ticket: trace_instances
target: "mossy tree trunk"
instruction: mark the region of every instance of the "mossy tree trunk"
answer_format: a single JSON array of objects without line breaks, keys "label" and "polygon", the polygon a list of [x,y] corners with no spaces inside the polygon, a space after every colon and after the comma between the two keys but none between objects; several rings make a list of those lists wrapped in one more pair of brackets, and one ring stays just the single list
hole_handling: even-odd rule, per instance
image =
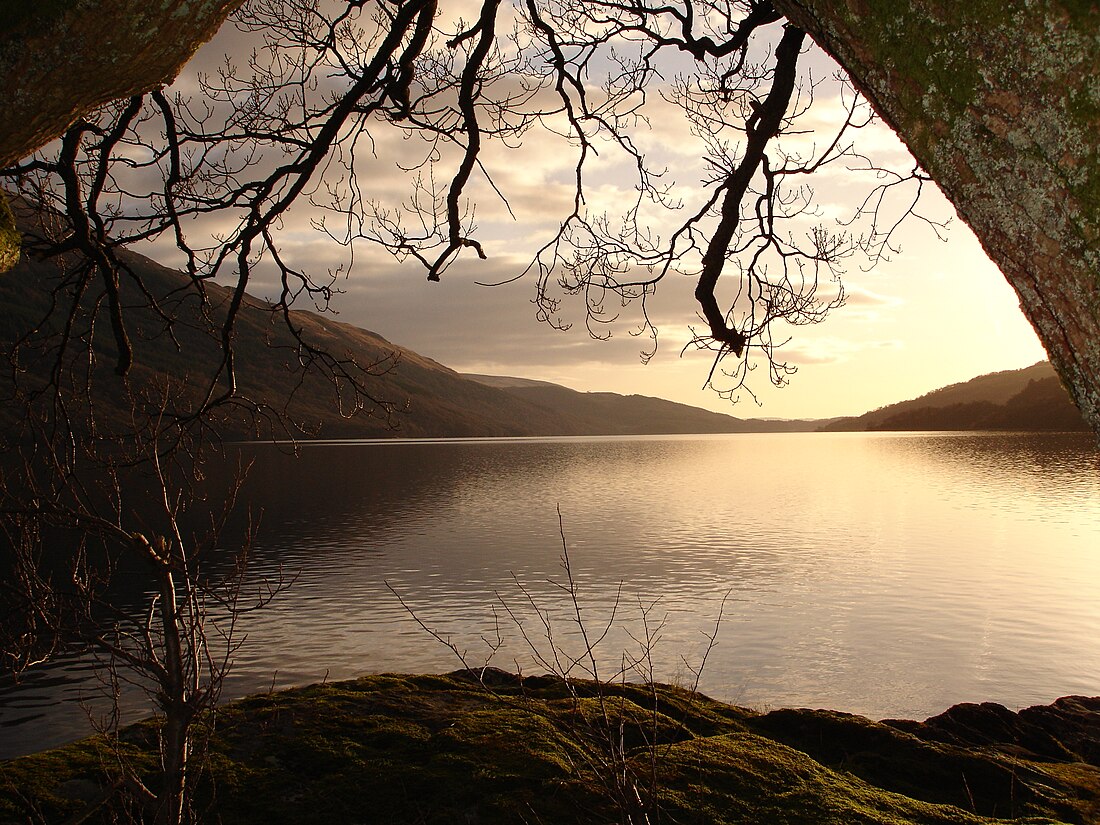
[{"label": "mossy tree trunk", "polygon": [[14,216],[4,192],[0,189],[0,273],[10,270],[18,262],[21,252],[21,235],[16,224]]},{"label": "mossy tree trunk", "polygon": [[[242,0],[100,0],[91,3],[68,0],[0,0],[0,167],[9,166],[57,137],[83,114],[113,100],[147,92],[173,79],[202,43],[209,39]],[[18,261],[20,238],[14,229],[7,200],[0,189],[0,273],[9,270]]]},{"label": "mossy tree trunk", "polygon": [[[1100,435],[1100,44],[1100,6],[1086,0],[908,0],[775,0],[775,5],[838,60],[881,115],[897,131],[924,169],[935,179],[1019,295],[1022,308],[1037,331],[1061,377],[1094,430]],[[951,334],[929,319],[929,334]]]},{"label": "mossy tree trunk", "polygon": [[0,167],[7,166],[58,136],[83,113],[110,101],[150,90],[172,79],[201,43],[206,42],[242,0],[98,0],[94,2],[73,2],[69,0],[40,0],[36,2],[0,1]]}]

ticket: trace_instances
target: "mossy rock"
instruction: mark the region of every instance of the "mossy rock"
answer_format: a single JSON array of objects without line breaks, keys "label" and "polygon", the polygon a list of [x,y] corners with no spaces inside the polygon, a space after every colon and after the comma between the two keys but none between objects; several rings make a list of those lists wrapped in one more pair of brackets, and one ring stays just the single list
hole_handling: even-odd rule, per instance
[{"label": "mossy rock", "polygon": [[[1085,762],[1014,753],[1017,787],[999,789],[1008,758],[1000,749],[929,741],[899,727],[826,711],[783,711],[761,714],[670,686],[568,682],[551,677],[522,678],[492,670],[481,683],[470,671],[440,676],[383,675],[250,697],[218,710],[194,804],[207,820],[232,825],[259,823],[602,823],[622,820],[627,798],[635,794],[654,822],[713,823],[928,825],[1096,821],[1100,769]],[[109,791],[118,752],[149,782],[155,777],[155,730],[148,724],[125,731],[119,742],[96,738],[0,765],[0,823],[65,820]],[[960,801],[948,785],[961,775],[979,787],[980,799]],[[127,804],[121,791],[89,821],[109,822]],[[1017,794],[1011,808],[998,793]]]},{"label": "mossy rock", "polygon": [[672,747],[666,757],[666,781],[662,796],[663,807],[674,821],[688,823],[729,822],[775,823],[785,825],[901,825],[912,824],[983,823],[989,821],[949,805],[935,805],[884,790],[847,773],[827,768],[798,750],[754,734],[742,733],[703,738]]}]

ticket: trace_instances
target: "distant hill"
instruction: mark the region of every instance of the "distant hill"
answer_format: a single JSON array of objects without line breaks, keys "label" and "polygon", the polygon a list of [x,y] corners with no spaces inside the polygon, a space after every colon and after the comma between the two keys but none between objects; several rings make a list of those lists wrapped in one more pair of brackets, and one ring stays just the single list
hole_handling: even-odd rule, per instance
[{"label": "distant hill", "polygon": [[583,423],[585,432],[600,435],[719,433],[780,432],[814,431],[822,422],[815,420],[742,419],[658,398],[638,395],[624,395],[607,392],[580,392],[552,383],[512,377],[467,374],[469,378],[501,389],[548,412],[567,413]]},{"label": "distant hill", "polygon": [[883,407],[856,417],[838,419],[821,427],[822,431],[994,430],[1051,431],[1085,431],[1089,429],[1050,364],[1044,360],[1024,369],[1006,371],[980,376],[969,381],[948,386],[915,399]]},{"label": "distant hill", "polygon": [[[762,422],[745,420],[655,398],[578,392],[543,381],[487,376],[465,376],[376,334],[310,311],[294,310],[290,316],[306,339],[336,356],[391,368],[365,379],[370,396],[392,403],[396,411],[390,416],[370,407],[360,411],[346,410],[347,393],[340,397],[329,380],[301,367],[293,338],[269,303],[249,297],[237,320],[234,344],[241,394],[271,410],[283,410],[290,432],[298,436],[332,438],[459,437],[750,432],[765,430],[812,429],[817,422]],[[129,382],[156,397],[158,388],[170,380],[169,413],[185,415],[200,402],[220,353],[218,342],[204,332],[199,313],[203,311],[183,274],[134,253],[122,253],[128,265],[176,323],[168,336],[164,319],[143,307],[127,311],[135,358]],[[44,345],[37,358],[22,358],[23,375],[41,380],[53,363],[47,347],[50,324],[42,324],[59,283],[54,265],[24,257],[15,269],[0,278],[0,351],[9,352],[12,342],[34,329]],[[101,419],[126,427],[131,411],[120,404],[126,393],[112,391],[119,381],[110,370],[117,350],[104,321],[96,331],[85,316],[78,325],[78,334],[91,336],[97,356],[93,374],[101,392],[95,396]],[[271,420],[231,410],[219,425],[225,438],[284,436]],[[208,283],[209,312],[218,318],[229,298],[228,289]],[[126,279],[123,298],[132,308],[144,305],[131,279]],[[92,289],[85,297],[89,307],[102,298]],[[20,424],[13,419],[4,423],[12,431]],[[13,411],[0,409],[0,416],[13,416]]]},{"label": "distant hill", "polygon": [[[242,395],[273,410],[284,410],[292,433],[309,437],[478,436],[523,435],[560,426],[574,427],[506,393],[462,378],[456,372],[369,332],[312,312],[295,311],[291,317],[307,339],[337,356],[354,358],[359,364],[393,365],[387,373],[365,378],[369,395],[395,404],[396,412],[390,417],[371,406],[345,418],[347,391],[341,399],[329,379],[301,368],[292,337],[267,303],[251,298],[239,316],[234,344]],[[208,384],[211,370],[219,355],[218,342],[203,333],[196,319],[199,308],[192,292],[178,292],[186,276],[133,253],[125,257],[146,288],[180,321],[174,327],[176,341],[164,333],[164,322],[146,310],[131,310],[127,318],[132,327],[136,361],[130,377],[132,385],[154,387],[168,375],[173,382],[172,411],[187,413]],[[13,337],[20,335],[45,315],[56,275],[51,265],[24,258],[22,262],[0,280],[0,343],[6,351]],[[221,423],[222,435],[232,437],[283,435],[268,422],[231,414]],[[97,333],[93,341],[102,364],[113,364],[115,350],[111,335]],[[114,378],[109,369],[101,369],[97,377],[101,390],[100,408],[111,405]],[[212,283],[206,287],[215,314],[226,303],[228,291]]]},{"label": "distant hill", "polygon": [[[299,437],[349,438],[668,434],[868,430],[1086,430],[1086,426],[1048,363],[981,377],[855,417],[828,421],[743,419],[653,397],[577,391],[548,382],[516,377],[462,374],[373,333],[313,312],[295,310],[290,317],[306,339],[336,356],[390,368],[364,379],[370,396],[393,404],[390,416],[371,406],[359,411],[346,409],[347,392],[341,396],[326,377],[302,368],[293,339],[270,304],[250,297],[239,315],[234,343],[241,394],[269,409],[284,411],[288,431]],[[129,383],[169,403],[168,413],[185,415],[201,401],[220,353],[219,343],[204,331],[200,312],[221,316],[230,291],[207,283],[208,307],[201,307],[185,275],[135,253],[122,253],[144,287],[176,321],[169,336],[164,319],[146,308],[130,309],[127,316],[136,355]],[[44,342],[59,320],[42,323],[60,285],[53,265],[24,257],[15,269],[0,278],[0,351],[10,352],[12,342],[32,331]],[[120,404],[126,394],[113,392],[114,341],[103,322],[94,328],[87,317],[75,318],[75,334],[92,338],[97,357],[92,368],[99,388],[95,401],[103,419],[125,428],[132,412]],[[232,408],[219,424],[223,437],[267,437],[287,434],[268,417],[250,415]],[[39,381],[53,365],[47,349],[24,352],[17,369]],[[0,404],[0,426],[13,433],[21,425],[13,405]],[[123,302],[138,308],[145,304],[131,278],[123,284]],[[0,401],[10,395],[10,370],[0,374]],[[84,297],[88,307],[103,299],[92,286]]]}]

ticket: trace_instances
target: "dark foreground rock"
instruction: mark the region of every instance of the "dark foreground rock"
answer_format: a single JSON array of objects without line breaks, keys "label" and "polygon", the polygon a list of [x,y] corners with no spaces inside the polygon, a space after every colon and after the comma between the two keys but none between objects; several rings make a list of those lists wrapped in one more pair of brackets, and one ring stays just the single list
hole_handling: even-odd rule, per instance
[{"label": "dark foreground rock", "polygon": [[[378,676],[251,697],[220,710],[209,742],[195,807],[204,821],[227,823],[552,823],[639,821],[689,823],[1035,823],[1100,821],[1100,700],[1071,697],[1017,713],[993,704],[961,705],[925,722],[877,721],[831,711],[781,710],[761,714],[668,686],[567,684],[551,677],[521,679],[491,670],[485,686],[466,671],[443,676]],[[127,729],[117,742],[96,739],[0,764],[0,823],[59,822],[92,810],[90,821],[113,822],[128,803],[118,778],[120,759],[154,782],[155,732],[148,724]]]}]

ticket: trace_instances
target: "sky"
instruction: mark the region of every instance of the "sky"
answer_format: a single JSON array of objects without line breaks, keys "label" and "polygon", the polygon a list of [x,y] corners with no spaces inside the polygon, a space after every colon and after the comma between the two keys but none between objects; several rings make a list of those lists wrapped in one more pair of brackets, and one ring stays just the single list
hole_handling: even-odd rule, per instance
[{"label": "sky", "polygon": [[[920,204],[921,213],[948,224],[944,241],[919,221],[909,220],[898,233],[898,252],[869,270],[855,261],[842,277],[848,301],[819,326],[795,328],[781,354],[798,369],[785,387],[771,387],[763,364],[753,371],[749,389],[734,404],[704,386],[712,362],[709,353],[685,350],[692,326],[703,327],[692,293],[695,283],[686,276],[670,275],[651,299],[647,310],[659,330],[657,354],[646,363],[638,355],[647,343],[631,334],[637,325],[629,316],[608,328],[609,340],[594,340],[585,329],[581,304],[565,300],[562,312],[573,328],[560,331],[536,319],[535,285],[528,277],[496,287],[478,283],[507,281],[523,270],[569,206],[571,157],[552,137],[533,133],[518,152],[486,157],[496,183],[508,196],[507,208],[480,180],[472,183],[487,260],[465,257],[448,269],[440,283],[427,283],[423,270],[357,243],[353,263],[336,284],[340,292],[330,305],[338,320],[366,328],[457,370],[546,380],[580,390],[656,396],[742,417],[817,418],[857,414],[985,373],[1027,366],[1046,357],[1011,288],[940,192],[927,186]],[[675,179],[675,190],[688,204],[701,193],[700,149],[658,106],[658,116],[634,130],[637,142]],[[408,192],[409,178],[396,168],[421,150],[415,142],[381,131],[374,135],[374,156],[356,160],[374,195],[398,202]],[[346,264],[347,252],[311,226],[308,209],[289,216],[277,237],[282,251],[317,273]],[[841,166],[815,176],[814,195],[823,223],[850,214],[873,183]],[[594,168],[591,207],[629,202],[632,194],[628,164],[611,153]],[[879,123],[860,137],[860,147],[878,164],[900,169],[912,167],[907,151],[889,129]],[[188,88],[192,72],[213,66],[225,52],[243,48],[238,35],[224,31],[205,47],[180,79],[180,88]],[[840,109],[834,87],[824,84],[806,118],[824,134]],[[836,70],[827,57],[816,49],[802,61],[820,78]],[[787,151],[812,151],[816,137],[788,138]],[[262,298],[271,288],[261,267],[249,290]],[[173,264],[171,250],[158,248],[153,257]]]},{"label": "sky", "polygon": [[751,384],[758,400],[744,395],[734,405],[703,386],[711,364],[709,353],[682,351],[690,324],[701,326],[691,294],[692,286],[657,293],[652,310],[659,329],[657,355],[645,364],[638,355],[643,343],[629,334],[629,328],[614,331],[610,340],[593,340],[581,325],[562,332],[536,320],[532,286],[523,280],[501,287],[478,287],[472,280],[485,277],[487,266],[474,263],[452,269],[440,283],[427,283],[416,269],[399,272],[397,267],[361,279],[353,272],[334,303],[340,320],[367,328],[461,372],[519,376],[555,382],[579,390],[656,396],[742,417],[815,418],[857,414],[989,372],[1025,367],[1047,356],[1020,309],[1016,295],[965,225],[955,220],[946,242],[919,235],[903,244],[901,255],[867,273],[853,271],[845,280],[849,301],[821,325],[796,329],[786,353],[798,370],[784,387],[774,388],[764,379]]}]

